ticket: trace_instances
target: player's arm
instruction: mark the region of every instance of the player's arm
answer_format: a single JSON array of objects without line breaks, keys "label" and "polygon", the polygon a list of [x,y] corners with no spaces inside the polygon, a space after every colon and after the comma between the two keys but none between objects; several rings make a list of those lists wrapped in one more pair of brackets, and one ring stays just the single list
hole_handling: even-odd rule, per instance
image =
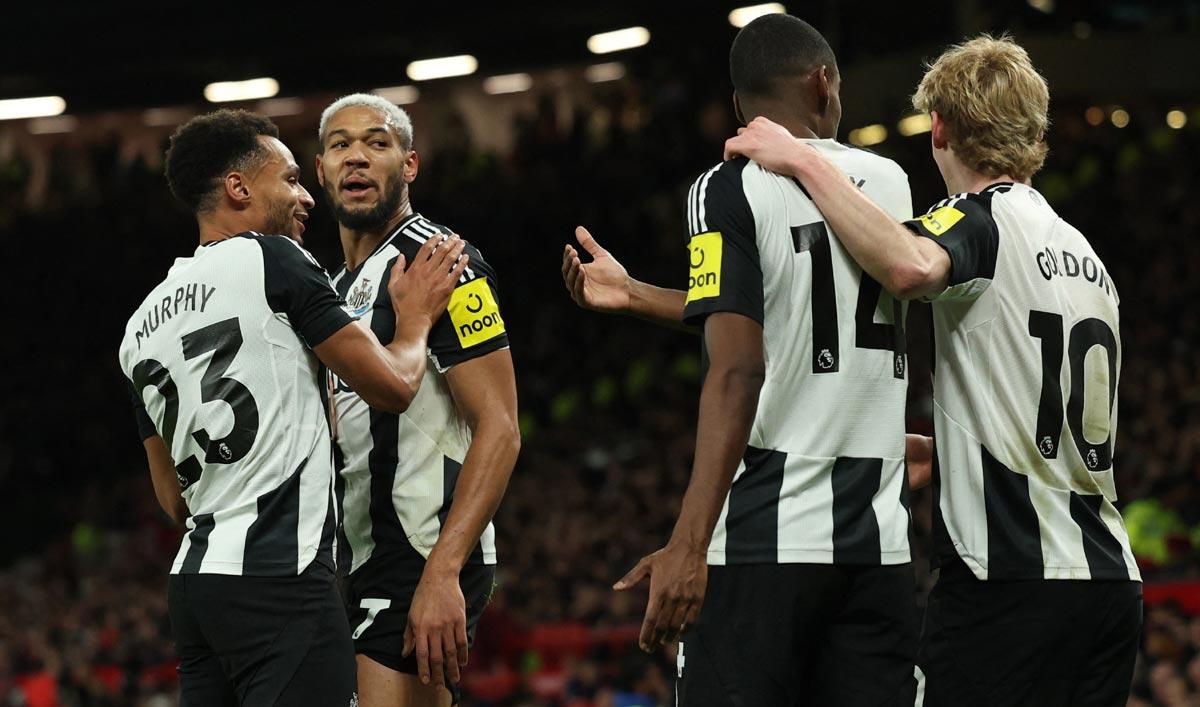
[{"label": "player's arm", "polygon": [[915,434],[906,434],[906,464],[909,489],[915,491],[925,487],[931,482],[933,457],[935,452],[933,437]]},{"label": "player's arm", "polygon": [[132,382],[127,389],[133,406],[135,424],[144,446],[156,498],[163,511],[174,521],[181,524],[185,522],[190,513],[181,495],[181,489],[175,465],[168,448],[158,432],[146,409],[139,390]]},{"label": "player's arm", "polygon": [[414,257],[414,261],[406,272],[404,256],[399,256],[393,265],[388,288],[396,316],[395,333],[391,342],[382,346],[372,332],[361,326],[343,325],[312,348],[322,362],[343,380],[373,408],[396,413],[403,412],[415,397],[425,371],[428,332],[434,321],[441,315],[468,261],[468,257],[460,257],[466,242],[459,239],[445,240],[435,237],[428,239]]},{"label": "player's arm", "polygon": [[761,323],[735,312],[718,312],[705,319],[704,336],[710,366],[702,384],[694,461],[691,477],[683,499],[681,512],[667,546],[644,559],[614,587],[619,590],[634,585],[648,574],[651,582],[651,596],[638,644],[647,651],[674,639],[698,618],[707,585],[707,548],[739,463],[745,451],[765,374]]},{"label": "player's arm", "polygon": [[630,277],[624,266],[595,240],[585,227],[576,228],[576,238],[583,249],[593,259],[588,263],[583,263],[577,250],[569,244],[564,247],[562,270],[565,285],[575,303],[581,307],[599,312],[628,314],[665,327],[695,331],[683,323],[686,291],[657,287]]},{"label": "player's arm", "polygon": [[429,556],[413,598],[404,652],[416,648],[419,675],[423,682],[441,683],[444,665],[452,681],[457,682],[468,658],[465,606],[459,583],[459,573],[501,503],[520,448],[515,377],[510,350],[501,349],[456,365],[444,374],[457,409],[472,432],[472,440],[455,486],[453,500],[437,541]]},{"label": "player's arm", "polygon": [[951,261],[946,251],[931,239],[918,237],[904,225],[893,218],[849,181],[843,172],[817,152],[815,148],[796,139],[782,127],[759,116],[726,143],[725,156],[742,155],[775,172],[796,177],[804,186],[839,240],[862,269],[896,297],[903,299],[925,298],[940,294],[950,283]]},{"label": "player's arm", "polygon": [[747,443],[765,375],[763,325],[765,308],[764,279],[758,251],[755,218],[744,191],[742,176],[747,161],[731,162],[702,177],[703,189],[693,189],[689,202],[689,283],[684,312],[685,322],[703,325],[705,346],[709,361],[701,392],[695,458],[681,512],[667,546],[641,560],[635,568],[614,586],[623,591],[649,576],[650,596],[639,640],[644,651],[673,640],[698,618],[706,589],[708,543]]},{"label": "player's arm", "polygon": [[176,523],[183,524],[190,514],[182,495],[175,464],[163,439],[157,434],[152,434],[143,440],[151,475],[152,483],[157,501],[167,515]]}]

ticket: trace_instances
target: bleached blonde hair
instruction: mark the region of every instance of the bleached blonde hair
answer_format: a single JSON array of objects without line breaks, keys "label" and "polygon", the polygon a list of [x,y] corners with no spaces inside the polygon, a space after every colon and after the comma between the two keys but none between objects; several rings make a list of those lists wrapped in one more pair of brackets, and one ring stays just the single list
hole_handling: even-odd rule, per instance
[{"label": "bleached blonde hair", "polygon": [[1048,110],[1049,96],[1047,82],[1034,67],[1026,51],[1008,36],[996,38],[986,34],[949,48],[929,66],[912,99],[913,107],[922,112],[936,111],[945,123],[948,141],[955,154],[968,166],[989,177],[1006,174],[1020,181],[1028,179],[1042,167],[1048,150],[1045,137],[1049,124]]},{"label": "bleached blonde hair", "polygon": [[329,120],[340,110],[350,107],[365,107],[374,109],[384,116],[386,123],[392,127],[403,150],[411,150],[413,143],[413,129],[411,120],[407,112],[392,102],[376,94],[356,93],[341,97],[328,106],[322,113],[319,123],[318,139],[323,145]]}]

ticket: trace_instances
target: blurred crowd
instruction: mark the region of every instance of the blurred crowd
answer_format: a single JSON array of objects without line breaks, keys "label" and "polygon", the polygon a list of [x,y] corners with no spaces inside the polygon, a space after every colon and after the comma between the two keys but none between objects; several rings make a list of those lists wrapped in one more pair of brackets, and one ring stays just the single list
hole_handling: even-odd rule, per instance
[{"label": "blurred crowd", "polygon": [[[687,334],[581,311],[568,300],[559,277],[561,249],[582,222],[639,278],[669,286],[683,286],[683,202],[690,180],[721,158],[721,144],[736,129],[724,90],[680,81],[658,85],[652,96],[631,81],[598,86],[593,104],[571,110],[547,97],[515,120],[512,153],[496,154],[477,148],[461,119],[448,112],[413,187],[414,208],[473,240],[500,274],[500,294],[517,367],[524,448],[498,518],[499,587],[482,623],[466,681],[466,705],[624,707],[672,704],[673,649],[645,656],[634,645],[645,593],[614,593],[610,586],[642,556],[667,540],[690,469],[700,375],[699,340]],[[0,340],[5,361],[18,361],[1,404],[0,483],[7,495],[0,531],[11,540],[0,552],[0,706],[175,705],[174,668],[165,603],[166,574],[179,534],[156,508],[114,355],[125,317],[177,256],[194,248],[194,224],[170,199],[156,162],[114,140],[55,147],[45,190],[34,202],[24,190],[33,167],[19,147],[0,157],[0,222],[23,303],[10,308],[8,334]],[[1047,168],[1035,181],[1059,212],[1088,235],[1120,290],[1124,349],[1117,456],[1121,505],[1148,580],[1200,581],[1200,478],[1200,311],[1200,281],[1191,270],[1200,262],[1200,203],[1193,196],[1200,141],[1199,114],[1181,131],[1138,119],[1125,129],[1087,124],[1082,107],[1057,107]],[[1130,705],[1200,705],[1200,619],[1179,603],[1148,608],[1145,644]],[[894,139],[875,148],[909,169],[918,212],[943,194],[923,136]],[[929,431],[928,312],[915,305],[909,329],[912,379],[910,430]],[[328,210],[317,208],[306,243],[331,270],[341,262]],[[913,501],[916,572],[928,587],[929,493]],[[314,146],[308,130],[284,137],[307,167]]]}]

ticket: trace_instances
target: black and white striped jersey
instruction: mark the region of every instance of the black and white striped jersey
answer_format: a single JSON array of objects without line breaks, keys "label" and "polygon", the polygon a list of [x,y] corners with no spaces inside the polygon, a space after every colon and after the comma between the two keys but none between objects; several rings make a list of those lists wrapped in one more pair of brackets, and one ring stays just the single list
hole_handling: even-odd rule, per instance
[{"label": "black and white striped jersey", "polygon": [[1060,218],[1036,190],[1021,184],[996,184],[979,193],[960,194],[941,201],[925,215],[905,225],[937,243],[951,256],[950,286],[933,300],[936,468],[935,549],[940,562],[961,558],[979,579],[1140,579],[1122,518],[1115,507],[1113,448],[1117,418],[1117,389],[1121,360],[1117,289],[1084,235]]},{"label": "black and white striped jersey", "polygon": [[[352,572],[373,556],[424,558],[432,551],[449,510],[459,472],[471,442],[471,432],[455,405],[444,375],[452,366],[509,346],[499,307],[496,274],[473,245],[466,245],[469,264],[451,297],[446,313],[435,322],[428,336],[429,358],[426,374],[417,394],[405,413],[398,415],[372,409],[350,388],[330,372],[328,383],[344,535],[339,542],[339,567]],[[340,270],[334,277],[335,288],[346,299],[346,311],[385,343],[394,336],[395,313],[386,287],[395,261],[402,253],[410,264],[427,237],[453,232],[415,213],[404,220],[355,271]],[[468,562],[495,564],[494,527],[489,523]]]},{"label": "black and white striped jersey", "polygon": [[332,545],[334,538],[333,477],[329,430],[322,404],[318,363],[311,349],[351,322],[325,271],[299,245],[285,237],[247,233],[197,248],[191,257],[177,259],[162,283],[153,289],[127,323],[119,354],[121,367],[132,384],[143,437],[159,434],[170,450],[189,512],[187,531],[170,572],[258,576],[296,576],[315,560],[333,569]]},{"label": "black and white striped jersey", "polygon": [[[708,170],[694,183],[688,201],[690,273],[684,320],[697,325],[713,312],[736,312],[762,323],[766,373],[748,446],[713,534],[708,555],[710,564],[775,563],[895,564],[909,562],[907,492],[904,458],[904,412],[907,387],[903,306],[856,266],[798,181],[774,174],[745,159],[735,159]],[[905,172],[891,160],[826,139],[808,142],[841,168],[858,187],[899,221],[911,217],[911,197]]]}]

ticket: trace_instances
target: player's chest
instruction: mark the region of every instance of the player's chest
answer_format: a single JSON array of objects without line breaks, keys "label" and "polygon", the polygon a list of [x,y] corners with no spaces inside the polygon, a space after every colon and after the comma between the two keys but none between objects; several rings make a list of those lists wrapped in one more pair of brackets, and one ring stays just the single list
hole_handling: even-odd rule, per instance
[{"label": "player's chest", "polygon": [[350,316],[370,324],[374,310],[380,307],[388,308],[387,284],[390,274],[390,264],[395,256],[382,257],[378,255],[372,257],[353,273],[343,273],[336,283],[337,290],[345,300],[344,309]]}]

